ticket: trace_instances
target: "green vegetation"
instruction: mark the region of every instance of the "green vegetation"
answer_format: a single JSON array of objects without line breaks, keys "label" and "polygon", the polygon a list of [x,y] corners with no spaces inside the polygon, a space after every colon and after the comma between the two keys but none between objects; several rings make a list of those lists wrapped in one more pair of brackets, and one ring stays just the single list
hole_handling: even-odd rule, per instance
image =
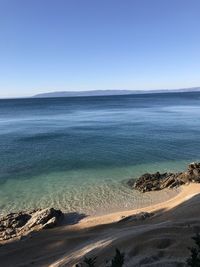
[{"label": "green vegetation", "polygon": [[83,262],[89,267],[95,267],[96,259],[96,257],[92,258],[89,258],[85,257]]},{"label": "green vegetation", "polygon": [[195,267],[200,267],[200,234],[195,234],[197,235],[191,238],[195,241],[195,247],[193,247],[189,248],[191,253],[190,257],[187,260],[187,262],[188,266]]},{"label": "green vegetation", "polygon": [[117,248],[116,250],[116,253],[114,257],[111,262],[111,265],[107,267],[122,267],[124,263],[125,254],[120,252]]},{"label": "green vegetation", "polygon": [[[111,261],[111,265],[106,266],[106,265],[104,266],[109,267],[122,267],[124,263],[125,254],[120,252],[120,250],[116,249],[115,255]],[[83,267],[81,266],[88,267],[97,267],[96,265],[96,261],[97,257],[91,258],[89,258],[85,257],[83,261],[83,263],[80,263],[75,266],[78,267]]]}]

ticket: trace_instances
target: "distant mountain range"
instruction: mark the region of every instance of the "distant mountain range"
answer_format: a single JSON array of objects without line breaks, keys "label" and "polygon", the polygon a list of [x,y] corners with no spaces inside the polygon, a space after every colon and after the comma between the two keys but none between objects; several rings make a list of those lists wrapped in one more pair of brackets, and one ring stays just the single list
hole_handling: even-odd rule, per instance
[{"label": "distant mountain range", "polygon": [[63,91],[44,93],[39,94],[32,96],[35,98],[42,98],[61,97],[71,97],[90,96],[102,96],[121,95],[141,94],[161,93],[168,93],[187,92],[200,92],[200,87],[193,87],[193,88],[173,89],[152,90],[101,90],[81,91]]}]

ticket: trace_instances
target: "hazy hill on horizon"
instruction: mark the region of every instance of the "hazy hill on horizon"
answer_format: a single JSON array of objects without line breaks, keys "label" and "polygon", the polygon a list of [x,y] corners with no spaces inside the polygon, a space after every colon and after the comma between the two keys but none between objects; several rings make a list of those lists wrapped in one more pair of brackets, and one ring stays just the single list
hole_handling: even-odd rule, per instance
[{"label": "hazy hill on horizon", "polygon": [[191,88],[170,89],[152,90],[119,90],[115,89],[107,90],[101,90],[73,91],[57,91],[45,93],[42,93],[34,95],[33,98],[42,98],[61,97],[69,97],[92,96],[102,96],[121,95],[141,94],[160,93],[168,93],[187,92],[200,92],[200,87],[193,87]]}]

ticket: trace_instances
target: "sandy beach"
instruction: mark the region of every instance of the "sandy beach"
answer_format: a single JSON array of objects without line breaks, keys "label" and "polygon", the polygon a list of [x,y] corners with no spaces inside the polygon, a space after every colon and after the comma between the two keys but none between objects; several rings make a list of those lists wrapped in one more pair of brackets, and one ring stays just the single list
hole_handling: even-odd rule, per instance
[{"label": "sandy beach", "polygon": [[[51,230],[44,230],[33,234],[19,241],[10,242],[0,247],[0,252],[1,266],[73,266],[82,260],[85,255],[90,256],[97,256],[97,266],[105,266],[105,260],[113,256],[116,247],[125,253],[125,266],[185,266],[185,260],[189,255],[188,246],[192,245],[191,236],[200,230],[200,217],[199,213],[200,201],[200,184],[191,184],[182,186],[179,194],[167,201],[144,208],[130,211],[120,212],[110,214],[96,217],[87,217],[82,219],[82,217],[74,214],[75,221]],[[124,218],[142,212],[154,213],[147,219],[136,221]]]}]

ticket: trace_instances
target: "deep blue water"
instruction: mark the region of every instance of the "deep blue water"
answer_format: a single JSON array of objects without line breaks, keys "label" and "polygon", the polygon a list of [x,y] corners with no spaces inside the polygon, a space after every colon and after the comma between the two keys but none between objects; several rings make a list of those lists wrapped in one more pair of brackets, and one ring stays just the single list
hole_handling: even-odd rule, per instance
[{"label": "deep blue water", "polygon": [[[200,159],[200,93],[189,93],[153,94],[121,96],[91,97],[31,99],[0,100],[0,209],[7,211],[20,208],[55,205],[67,210],[90,211],[90,207],[99,209],[112,198],[117,200],[118,196],[122,196],[124,201],[118,200],[124,205],[128,205],[131,193],[128,188],[121,184],[122,180],[139,175],[146,171],[177,169],[184,168],[186,163]],[[90,203],[96,203],[93,207]]]}]

